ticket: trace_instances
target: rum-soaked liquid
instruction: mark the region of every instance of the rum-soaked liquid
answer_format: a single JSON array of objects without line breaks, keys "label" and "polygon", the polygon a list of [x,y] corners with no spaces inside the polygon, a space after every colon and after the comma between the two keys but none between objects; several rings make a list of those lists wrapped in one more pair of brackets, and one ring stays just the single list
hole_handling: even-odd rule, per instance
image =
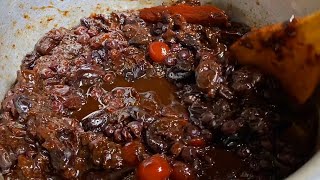
[{"label": "rum-soaked liquid", "polygon": [[[151,92],[155,93],[160,101],[160,103],[164,105],[168,105],[172,103],[175,99],[175,93],[176,89],[174,85],[170,83],[167,79],[158,77],[144,78],[137,79],[133,82],[128,82],[122,77],[117,76],[112,84],[102,83],[101,86],[105,91],[111,91],[116,88],[123,87],[131,87],[135,89],[138,93]],[[87,92],[91,90],[90,86],[91,87],[95,85],[87,86],[87,85],[82,87],[85,93],[86,99],[86,103],[82,106],[80,110],[73,113],[71,116],[80,120],[93,112],[103,108],[103,104],[98,100],[91,97],[89,92]]]}]

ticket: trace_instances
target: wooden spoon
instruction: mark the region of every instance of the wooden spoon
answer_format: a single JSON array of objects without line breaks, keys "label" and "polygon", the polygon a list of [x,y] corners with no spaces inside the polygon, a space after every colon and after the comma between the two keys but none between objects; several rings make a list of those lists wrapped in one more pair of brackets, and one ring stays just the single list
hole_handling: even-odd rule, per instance
[{"label": "wooden spoon", "polygon": [[276,24],[264,27],[250,32],[236,42],[231,46],[231,50],[237,58],[240,64],[254,65],[269,73],[278,79],[283,87],[292,97],[296,99],[298,103],[304,103],[313,93],[317,86],[320,79],[320,11],[308,16],[301,18],[291,18],[288,22]]}]

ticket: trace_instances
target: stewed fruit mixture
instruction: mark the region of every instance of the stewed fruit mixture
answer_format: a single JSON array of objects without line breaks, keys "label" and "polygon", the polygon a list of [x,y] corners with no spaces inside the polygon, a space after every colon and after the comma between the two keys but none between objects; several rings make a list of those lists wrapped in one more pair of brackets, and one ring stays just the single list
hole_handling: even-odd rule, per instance
[{"label": "stewed fruit mixture", "polygon": [[0,118],[0,168],[5,179],[95,179],[182,180],[205,179],[281,179],[299,168],[312,155],[316,134],[316,117],[312,108],[294,108],[290,104],[276,81],[253,67],[238,65],[236,57],[229,53],[228,48],[231,44],[251,29],[247,25],[231,21],[224,11],[210,5],[201,5],[196,1],[182,1],[170,6],[159,6],[131,12],[115,13],[108,15],[97,14],[82,19],[79,25],[70,29],[61,28],[52,30],[39,40],[34,50],[24,57],[16,82],[8,92],[2,102]]}]

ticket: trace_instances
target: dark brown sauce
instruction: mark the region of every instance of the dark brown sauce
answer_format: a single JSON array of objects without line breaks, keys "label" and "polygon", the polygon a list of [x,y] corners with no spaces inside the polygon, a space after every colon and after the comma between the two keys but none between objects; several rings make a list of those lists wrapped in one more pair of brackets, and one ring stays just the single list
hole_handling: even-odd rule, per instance
[{"label": "dark brown sauce", "polygon": [[146,78],[142,78],[138,79],[133,82],[129,82],[127,81],[122,77],[117,77],[114,82],[113,84],[103,84],[103,86],[102,86],[105,90],[110,91],[115,88],[118,87],[132,87],[138,91],[139,93],[151,91],[155,92],[159,98],[162,104],[167,105],[171,104],[171,103],[174,99],[175,95],[174,95],[176,90],[173,84],[170,83],[167,79],[163,78],[154,77]]},{"label": "dark brown sauce", "polygon": [[293,120],[293,124],[282,133],[280,139],[284,141],[288,144],[294,147],[294,149],[296,153],[302,155],[307,154],[311,151],[313,151],[316,145],[317,136],[317,132],[316,128],[318,127],[318,121],[319,116],[315,107],[309,107],[308,109],[298,113],[293,113],[288,116]]},{"label": "dark brown sauce", "polygon": [[[133,82],[129,82],[127,81],[122,77],[116,77],[115,81],[111,84],[107,84],[105,83],[100,86],[104,89],[104,90],[109,91],[113,90],[114,88],[123,87],[131,87],[135,89],[138,93],[149,92],[154,92],[159,98],[160,102],[164,105],[168,105],[172,103],[175,99],[175,90],[176,92],[174,85],[164,78],[153,77],[149,78],[144,78],[138,79]],[[96,100],[90,96],[88,91],[90,91],[90,86],[83,86],[81,87],[85,93],[87,100],[86,102],[79,111],[73,113],[71,117],[81,120],[82,119],[88,115],[98,110],[104,106],[97,100]]]},{"label": "dark brown sauce", "polygon": [[89,96],[88,95],[86,103],[82,106],[80,110],[73,113],[71,117],[80,120],[87,116],[88,115],[98,110],[99,110],[99,106],[101,106],[101,105],[98,101],[93,98]]},{"label": "dark brown sauce", "polygon": [[207,155],[208,155],[213,159],[214,163],[211,165],[209,165],[205,171],[205,175],[200,178],[204,180],[209,179],[227,179],[232,178],[228,176],[230,176],[232,173],[235,177],[242,171],[250,169],[245,167],[247,167],[247,164],[243,161],[235,154],[231,152],[225,150],[223,149],[215,148],[207,151]]}]

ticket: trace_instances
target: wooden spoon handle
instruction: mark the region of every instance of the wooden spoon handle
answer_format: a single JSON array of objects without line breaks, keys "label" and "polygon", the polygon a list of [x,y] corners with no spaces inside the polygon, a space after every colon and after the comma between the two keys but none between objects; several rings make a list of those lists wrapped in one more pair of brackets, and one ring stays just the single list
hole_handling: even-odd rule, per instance
[{"label": "wooden spoon handle", "polygon": [[298,103],[304,103],[313,93],[320,79],[320,11],[309,16],[298,19],[293,18],[287,22],[264,27],[250,32],[231,46],[231,50],[237,58],[240,64],[245,64],[254,65],[260,68],[266,72],[278,78],[283,87],[290,95],[296,99]]}]

